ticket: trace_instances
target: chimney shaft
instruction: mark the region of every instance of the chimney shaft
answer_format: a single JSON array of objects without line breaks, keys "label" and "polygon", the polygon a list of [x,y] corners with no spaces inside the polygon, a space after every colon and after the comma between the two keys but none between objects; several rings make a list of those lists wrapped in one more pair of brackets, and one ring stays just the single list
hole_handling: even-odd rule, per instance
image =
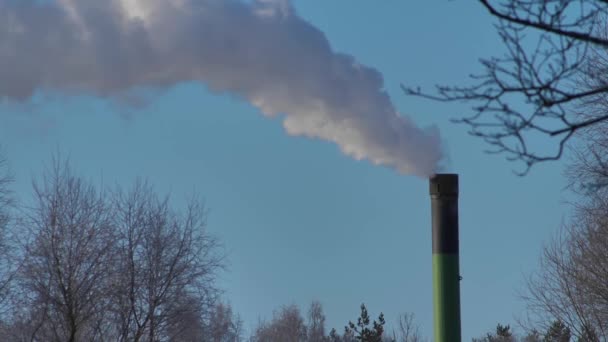
[{"label": "chimney shaft", "polygon": [[434,337],[436,342],[461,342],[460,303],[460,290],[459,255],[458,192],[458,174],[436,174],[429,179],[432,211],[432,250],[433,280],[434,326]]}]

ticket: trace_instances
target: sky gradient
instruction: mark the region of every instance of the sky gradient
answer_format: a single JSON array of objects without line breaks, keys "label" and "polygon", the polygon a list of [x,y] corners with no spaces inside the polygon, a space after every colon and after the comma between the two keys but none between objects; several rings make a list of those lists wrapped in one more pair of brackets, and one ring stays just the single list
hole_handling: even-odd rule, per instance
[{"label": "sky gradient", "polygon": [[[193,191],[201,192],[209,208],[209,229],[220,237],[228,250],[229,271],[221,275],[220,284],[226,291],[226,297],[243,319],[248,331],[282,305],[294,303],[304,308],[314,299],[323,302],[328,326],[339,329],[357,317],[362,301],[374,316],[383,311],[390,325],[399,312],[413,312],[425,336],[432,337],[431,255],[430,201],[427,180],[347,157],[333,143],[286,135],[280,121],[264,118],[257,109],[237,97],[211,92],[203,85],[190,81],[154,95],[144,107],[126,108],[92,96],[66,96],[38,94],[25,104],[0,104],[0,143],[16,177],[15,190],[27,203],[32,178],[38,175],[55,150],[69,156],[77,172],[97,182],[128,185],[138,177],[147,177],[159,192],[171,192],[177,205]],[[549,239],[567,213],[565,183],[562,177],[563,161],[536,166],[526,177],[516,177],[512,171],[520,166],[506,161],[502,157],[482,153],[487,146],[466,134],[466,127],[451,124],[449,119],[468,112],[467,106],[439,104],[402,95],[398,83],[428,87],[437,83],[458,84],[479,69],[478,58],[500,53],[501,46],[488,15],[476,3],[459,1],[428,2],[396,1],[298,1],[293,2],[298,14],[324,32],[334,50],[355,56],[359,62],[377,69],[384,75],[385,87],[397,110],[408,115],[418,126],[438,125],[448,160],[446,171],[459,173],[461,185],[460,215],[462,332],[465,340],[481,335],[499,323],[516,325],[514,318],[524,312],[516,291],[523,288],[525,275],[535,269],[542,243]]]}]

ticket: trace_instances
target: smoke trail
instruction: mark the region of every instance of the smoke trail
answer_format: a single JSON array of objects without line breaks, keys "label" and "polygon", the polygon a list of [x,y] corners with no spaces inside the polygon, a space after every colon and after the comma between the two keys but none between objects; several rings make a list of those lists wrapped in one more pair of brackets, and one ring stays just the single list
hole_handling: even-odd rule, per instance
[{"label": "smoke trail", "polygon": [[247,100],[268,117],[280,117],[288,134],[334,141],[344,153],[358,160],[366,159],[374,163],[391,167],[403,173],[427,176],[433,173],[442,155],[437,128],[422,130],[407,118],[397,113],[383,87],[382,75],[375,69],[358,64],[352,56],[334,52],[322,32],[298,16],[288,0],[137,0],[0,0],[0,98],[26,102],[34,92],[49,90],[65,93],[85,93],[107,97],[115,97],[140,87],[168,87],[184,81],[199,81],[214,91],[233,93]]}]

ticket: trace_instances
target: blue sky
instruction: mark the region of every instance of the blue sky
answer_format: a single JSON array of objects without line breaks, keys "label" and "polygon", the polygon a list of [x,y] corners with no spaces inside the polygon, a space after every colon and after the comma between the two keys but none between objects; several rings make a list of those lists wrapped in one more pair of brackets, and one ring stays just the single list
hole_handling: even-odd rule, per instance
[{"label": "blue sky", "polygon": [[[32,181],[55,150],[69,155],[76,169],[86,177],[109,184],[129,184],[138,176],[147,177],[160,192],[171,192],[177,204],[194,190],[202,194],[210,210],[209,229],[223,240],[229,255],[229,271],[221,275],[220,284],[226,291],[226,296],[249,329],[281,305],[295,303],[305,308],[313,298],[323,302],[328,326],[341,330],[348,320],[357,318],[359,305],[364,301],[373,315],[383,312],[391,324],[399,312],[413,312],[425,336],[432,337],[430,201],[427,181],[346,157],[331,143],[286,135],[279,120],[265,118],[253,107],[233,96],[210,93],[202,84],[181,84],[157,95],[144,107],[126,109],[94,97],[37,97],[22,105],[0,105],[0,143],[16,177],[15,189],[26,201]],[[492,329],[498,323],[515,324],[514,318],[524,312],[516,291],[523,289],[525,275],[535,269],[542,244],[549,239],[567,213],[561,162],[538,165],[524,178],[513,175],[512,170],[520,166],[482,152],[487,146],[466,134],[466,127],[450,124],[449,119],[468,112],[465,105],[435,103],[402,95],[399,82],[427,87],[437,83],[458,84],[466,80],[468,74],[479,70],[478,58],[501,52],[501,45],[494,33],[490,17],[475,2],[453,1],[297,1],[293,3],[302,17],[323,31],[335,50],[347,53],[384,73],[385,86],[398,110],[423,126],[438,124],[450,161],[449,170],[461,174],[461,291],[463,336],[466,340]]]}]

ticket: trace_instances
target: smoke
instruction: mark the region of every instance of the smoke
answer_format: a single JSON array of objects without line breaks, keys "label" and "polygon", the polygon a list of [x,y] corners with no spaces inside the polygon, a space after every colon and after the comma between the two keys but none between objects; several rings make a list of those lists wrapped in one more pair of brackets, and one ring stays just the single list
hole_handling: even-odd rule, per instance
[{"label": "smoke", "polygon": [[428,176],[434,172],[441,157],[440,137],[436,128],[420,129],[407,117],[398,114],[383,87],[383,77],[377,70],[360,64],[350,55],[334,52],[323,33],[297,15],[289,0],[102,0],[0,0],[0,98],[21,102],[27,101],[37,92],[51,91],[69,94],[89,94],[116,99],[136,89],[169,87],[178,83],[193,81],[204,83],[211,91],[232,93],[250,102],[266,116],[281,118],[287,134],[322,139],[336,143],[344,153],[358,160],[367,159],[373,163],[391,167],[402,173]]}]

